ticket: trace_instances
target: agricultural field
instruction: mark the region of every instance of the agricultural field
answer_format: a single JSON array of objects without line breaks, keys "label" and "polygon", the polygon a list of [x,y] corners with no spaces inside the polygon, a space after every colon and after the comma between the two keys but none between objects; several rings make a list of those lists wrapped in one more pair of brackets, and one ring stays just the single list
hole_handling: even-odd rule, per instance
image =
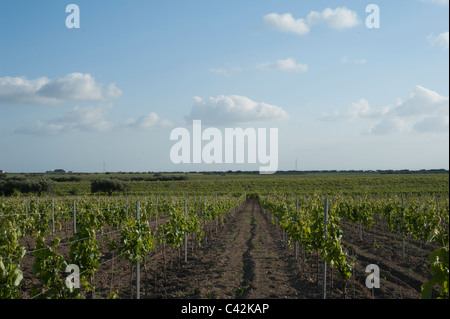
[{"label": "agricultural field", "polygon": [[[210,174],[194,173],[184,174],[134,174],[130,173],[53,175],[19,174],[7,178],[30,180],[53,180],[51,189],[39,195],[16,192],[11,196],[0,196],[0,299],[76,299],[80,298],[95,299],[256,299],[395,299],[448,298],[449,173],[399,174],[356,173],[347,172],[262,175],[246,173]],[[121,190],[92,192],[94,182],[106,179],[120,181],[128,186]],[[376,279],[366,267],[375,265],[379,271]]]}]

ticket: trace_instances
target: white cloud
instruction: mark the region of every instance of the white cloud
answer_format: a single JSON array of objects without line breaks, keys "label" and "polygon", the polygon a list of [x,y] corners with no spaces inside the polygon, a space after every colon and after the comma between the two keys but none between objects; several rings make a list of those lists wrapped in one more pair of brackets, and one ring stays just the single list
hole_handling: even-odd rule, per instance
[{"label": "white cloud", "polygon": [[282,14],[282,15],[275,13],[271,13],[263,17],[265,24],[274,29],[280,31],[285,32],[289,32],[294,33],[300,35],[304,35],[309,33],[309,27],[306,23],[304,19],[294,19],[290,13]]},{"label": "white cloud", "polygon": [[427,117],[422,120],[418,122],[413,126],[413,130],[419,132],[437,132],[435,133],[444,132],[448,132],[449,130],[449,116],[443,116],[445,117],[437,116],[429,116],[431,117]]},{"label": "white cloud", "polygon": [[306,20],[309,25],[321,24],[325,24],[334,29],[345,29],[354,27],[360,24],[361,22],[358,17],[357,13],[344,7],[339,7],[335,9],[327,8],[321,12],[311,11],[308,15]]},{"label": "white cloud", "polygon": [[41,121],[36,121],[36,123],[34,124],[20,127],[14,130],[14,133],[25,134],[38,135],[55,135],[60,134],[65,131],[65,127],[63,125],[59,124],[45,123]]},{"label": "white cloud", "polygon": [[[369,130],[369,133],[378,134],[385,134],[393,132],[406,132],[425,133],[434,132],[436,133],[449,132],[449,124],[448,120],[449,114],[449,97],[440,95],[436,92],[418,85],[417,85],[407,100],[399,102],[373,129]],[[391,131],[384,129],[390,125],[393,127]]]},{"label": "white cloud", "polygon": [[350,120],[356,120],[362,118],[380,118],[387,114],[389,112],[389,108],[388,107],[384,107],[378,110],[373,110],[370,106],[368,101],[364,99],[360,99],[358,102],[354,102],[348,109],[348,116]]},{"label": "white cloud", "polygon": [[[443,96],[436,92],[418,85],[417,85],[407,100],[398,100],[394,106],[377,109],[371,108],[368,101],[364,99],[355,102],[348,108],[346,113],[342,114],[336,110],[333,114],[324,113],[320,118],[321,121],[370,121],[368,130],[363,134],[375,134],[377,135],[399,133],[442,133],[449,132],[449,96]],[[376,122],[371,121],[376,120]]]},{"label": "white cloud", "polygon": [[43,77],[33,80],[29,80],[25,77],[11,77],[7,76],[5,77],[0,77],[0,102],[19,103],[26,103],[49,104],[57,103],[58,99],[50,97],[42,96],[36,94],[41,88],[50,82],[49,78]]},{"label": "white cloud", "polygon": [[434,91],[423,87],[419,85],[417,85],[407,100],[399,103],[399,105],[392,111],[396,115],[406,117],[410,116],[414,116],[435,115],[448,113],[449,105],[449,97],[443,96]]},{"label": "white cloud", "polygon": [[190,115],[185,117],[185,120],[189,122],[193,120],[201,120],[206,123],[219,125],[224,124],[241,124],[260,121],[277,120],[284,120],[288,118],[287,113],[280,107],[260,102],[256,102],[244,96],[235,95],[227,96],[221,95],[217,97],[211,97],[205,101],[199,97],[194,97],[194,103],[192,107]]},{"label": "white cloud", "polygon": [[106,132],[111,130],[114,128],[114,124],[106,120],[106,116],[110,107],[100,106],[95,106],[81,107],[75,106],[74,108],[66,112],[63,116],[46,121],[47,122],[38,121],[34,124],[21,127],[15,130],[16,133],[29,134],[52,134],[73,133],[81,131],[89,131]]},{"label": "white cloud", "polygon": [[447,5],[449,4],[449,0],[420,0],[423,2],[436,4],[441,5]]},{"label": "white cloud", "polygon": [[260,64],[257,67],[262,70],[267,71],[300,71],[305,72],[309,69],[307,64],[297,64],[295,60],[291,58],[288,58],[284,60],[279,60],[275,62],[268,62]]},{"label": "white cloud", "polygon": [[400,133],[405,131],[408,130],[408,125],[405,121],[405,120],[398,118],[387,118],[382,121],[376,124],[371,126],[365,134],[383,135],[396,133]]},{"label": "white cloud", "polygon": [[167,120],[164,120],[160,119],[159,115],[153,112],[152,112],[148,114],[140,117],[136,120],[131,119],[126,122],[127,127],[133,128],[137,128],[146,130],[155,128],[160,127],[168,127],[173,125],[173,123]]},{"label": "white cloud", "polygon": [[140,117],[136,120],[131,119],[123,123],[112,123],[106,118],[112,106],[97,106],[79,107],[77,106],[64,113],[61,117],[57,117],[44,122],[40,120],[33,124],[20,127],[15,130],[14,133],[29,134],[54,135],[69,133],[84,132],[109,132],[113,130],[119,130],[123,128],[140,129],[149,129],[161,127],[166,127],[174,124],[169,121],[163,120],[155,113],[150,113]]},{"label": "white cloud", "polygon": [[355,121],[363,119],[374,119],[381,118],[386,115],[389,111],[389,107],[383,107],[380,109],[372,109],[366,99],[362,98],[356,102],[353,102],[347,109],[346,113],[342,114],[338,111],[336,111],[332,114],[324,113],[319,120],[324,121],[338,121],[342,120],[351,121]]},{"label": "white cloud", "polygon": [[57,99],[62,101],[65,100],[101,100],[103,97],[101,88],[95,83],[95,79],[89,74],[73,73],[60,78],[50,81],[41,87],[36,93],[38,95]]},{"label": "white cloud", "polygon": [[224,76],[229,77],[233,75],[234,73],[242,71],[242,69],[237,67],[233,67],[227,68],[223,67],[225,68],[210,68],[209,70],[210,72],[215,74]]},{"label": "white cloud", "polygon": [[115,99],[119,98],[122,94],[122,91],[117,87],[115,83],[111,83],[108,87],[107,92],[106,90],[105,97],[108,99]]},{"label": "white cloud", "polygon": [[351,28],[356,26],[361,23],[357,13],[345,7],[339,7],[335,9],[327,8],[320,12],[312,11],[307,15],[306,19],[302,18],[295,19],[290,13],[281,14],[275,13],[271,13],[263,17],[264,23],[271,28],[283,32],[288,32],[300,35],[305,35],[309,33],[311,26],[323,24],[335,29],[340,30]]},{"label": "white cloud", "polygon": [[96,83],[95,79],[90,74],[76,73],[72,73],[60,78],[52,79],[45,77],[30,80],[25,77],[0,77],[0,102],[20,104],[55,104],[70,100],[93,101],[100,101],[119,97],[122,93],[114,83],[109,85],[107,89],[103,90],[101,84]]},{"label": "white cloud", "polygon": [[111,130],[115,125],[106,120],[107,113],[110,107],[96,106],[90,106],[81,108],[77,106],[67,112],[60,118],[55,119],[50,121],[51,124],[62,124],[71,131],[99,131],[103,132]]},{"label": "white cloud", "polygon": [[432,34],[431,33],[428,37],[427,35],[427,39],[432,46],[437,45],[446,49],[449,49],[449,31],[438,34],[440,35],[435,36]]}]

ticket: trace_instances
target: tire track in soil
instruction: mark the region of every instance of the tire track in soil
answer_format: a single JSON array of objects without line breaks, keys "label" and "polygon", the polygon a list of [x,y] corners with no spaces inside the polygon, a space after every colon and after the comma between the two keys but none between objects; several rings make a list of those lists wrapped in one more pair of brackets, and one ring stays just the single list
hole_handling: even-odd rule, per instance
[{"label": "tire track in soil", "polygon": [[[341,228],[344,232],[344,237],[343,242],[352,247],[352,255],[356,253],[356,265],[360,271],[359,277],[362,284],[367,276],[364,271],[365,267],[370,264],[375,264],[380,267],[380,289],[376,289],[376,298],[400,298],[417,299],[420,297],[421,285],[432,277],[429,271],[423,264],[427,263],[428,255],[435,247],[430,244],[421,244],[410,241],[407,244],[407,251],[411,249],[417,250],[415,256],[407,254],[405,258],[401,258],[401,239],[400,234],[384,232],[379,228],[376,230],[374,225],[368,229],[364,226],[363,237],[363,242],[359,238],[359,230],[357,225],[347,221],[341,223]],[[360,285],[359,293],[365,290],[364,285]]]},{"label": "tire track in soil", "polygon": [[[263,213],[261,206],[257,200],[252,200],[251,212],[246,213],[250,214],[251,222],[251,235],[247,243],[247,250],[244,256],[244,270],[244,280],[243,284],[248,283],[246,290],[242,298],[258,299],[275,298],[301,298],[302,284],[300,283],[292,254],[281,240],[279,235]],[[309,286],[306,291],[311,291]]]},{"label": "tire track in soil", "polygon": [[289,298],[314,298],[310,293],[318,288],[307,280],[299,275],[298,266],[291,252],[281,240],[280,235],[270,221],[264,214],[258,200],[249,199],[245,202],[238,211],[226,221],[225,227],[221,228],[217,234],[208,238],[208,244],[196,251],[194,255],[188,254],[188,263],[182,263],[178,269],[169,270],[166,278],[171,278],[168,284],[163,298],[167,298],[250,299],[257,298],[261,299],[274,298],[280,299]]}]

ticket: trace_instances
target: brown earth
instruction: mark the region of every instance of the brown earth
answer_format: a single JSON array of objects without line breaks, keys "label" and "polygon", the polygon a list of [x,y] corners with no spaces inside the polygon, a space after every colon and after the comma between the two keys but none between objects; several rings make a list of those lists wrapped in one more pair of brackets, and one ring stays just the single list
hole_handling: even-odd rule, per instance
[{"label": "brown earth", "polygon": [[[273,223],[271,215],[263,210],[257,200],[247,200],[241,206],[225,214],[223,224],[214,222],[207,226],[206,234],[201,241],[201,247],[196,247],[194,238],[189,238],[188,245],[187,263],[184,259],[183,247],[176,249],[158,246],[140,267],[140,297],[155,299],[194,299],[198,298],[213,299],[267,299],[317,299],[322,297],[322,262],[318,254],[306,252],[300,247],[295,259],[294,244],[284,237],[282,230]],[[362,227],[362,242],[359,236],[359,226],[343,220],[340,225],[344,232],[343,242],[351,259],[355,263],[354,274],[347,283],[346,298],[365,299],[416,299],[420,297],[420,285],[430,278],[428,255],[436,247],[408,239],[406,243],[406,257],[402,257],[400,235],[387,232],[385,222],[377,217],[375,225],[369,229]],[[104,253],[100,261],[101,265],[95,274],[93,285],[97,288],[92,298],[107,298],[113,290],[118,293],[118,298],[125,299],[135,298],[136,275],[130,264],[108,250],[105,243],[101,246]],[[22,298],[31,298],[31,287],[40,283],[32,274],[32,265],[34,261],[32,254],[27,254],[20,265],[24,275],[20,293]],[[327,299],[344,298],[343,285],[335,271],[327,267]],[[380,268],[381,280],[379,289],[368,289],[365,285],[366,278],[365,267],[370,264],[375,264]],[[57,251],[68,259],[69,248],[63,241]],[[70,222],[65,230],[57,235],[64,239],[71,236]],[[111,238],[119,238],[120,234],[115,229],[108,229]],[[28,238],[25,242],[30,249],[35,244]]]}]

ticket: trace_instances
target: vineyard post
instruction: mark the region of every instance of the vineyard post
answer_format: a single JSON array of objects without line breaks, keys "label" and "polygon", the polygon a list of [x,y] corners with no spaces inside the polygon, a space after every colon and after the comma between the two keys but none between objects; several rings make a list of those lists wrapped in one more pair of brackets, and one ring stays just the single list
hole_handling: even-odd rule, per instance
[{"label": "vineyard post", "polygon": [[[217,235],[218,228],[218,224],[220,216],[217,216],[215,223],[216,225],[216,233]],[[217,194],[215,194],[215,209],[217,209]]]},{"label": "vineyard post", "polygon": [[[326,197],[325,201],[324,214],[324,242],[326,242],[327,232],[327,227],[328,207],[328,200]],[[323,299],[326,299],[326,271],[327,263],[325,259],[324,258],[323,265],[323,280],[322,291]]]},{"label": "vineyard post", "polygon": [[76,200],[73,200],[73,234],[75,235],[77,231],[76,226]]},{"label": "vineyard post", "polygon": [[54,200],[52,197],[52,235],[54,241],[55,238],[55,225],[54,210]]},{"label": "vineyard post", "polygon": [[[298,257],[298,241],[295,241],[295,258],[297,261]],[[298,215],[298,209],[299,211],[298,204],[298,199],[296,199],[296,211]]]},{"label": "vineyard post", "polygon": [[[140,267],[139,260],[136,264],[136,299],[140,299]],[[139,217],[140,204],[138,200],[136,203],[136,221],[139,222],[139,221],[140,215]]]},{"label": "vineyard post", "polygon": [[[184,259],[186,263],[187,261],[187,234],[185,230],[184,237]],[[187,218],[187,199],[185,199],[184,212],[185,221]]]},{"label": "vineyard post", "polygon": [[155,198],[156,196],[155,201],[155,207],[156,205],[155,210],[155,233],[158,227],[158,197],[156,194]]},{"label": "vineyard post", "polygon": [[[359,224],[359,233],[360,241],[362,241],[362,223],[360,219]],[[361,197],[359,197],[359,206],[358,219],[362,218],[361,217]]]},{"label": "vineyard post", "polygon": [[[203,223],[204,227],[203,225],[205,236],[204,235],[205,241],[206,245],[207,244],[207,240],[208,238],[207,234],[207,230],[206,213],[206,209],[205,209],[201,210],[203,211],[203,215],[205,216],[203,219]],[[206,208],[206,198],[205,196],[204,203],[204,207]]]},{"label": "vineyard post", "polygon": [[[286,240],[285,236],[285,232],[284,227],[281,227],[281,224],[280,226],[282,233],[282,241],[285,241]],[[289,210],[290,206],[289,208],[289,204],[287,204],[287,210]]]},{"label": "vineyard post", "polygon": [[401,217],[401,221],[402,239],[402,257],[405,258],[405,236],[403,226],[404,208],[404,198],[402,198],[402,204],[401,210],[402,212]]}]

